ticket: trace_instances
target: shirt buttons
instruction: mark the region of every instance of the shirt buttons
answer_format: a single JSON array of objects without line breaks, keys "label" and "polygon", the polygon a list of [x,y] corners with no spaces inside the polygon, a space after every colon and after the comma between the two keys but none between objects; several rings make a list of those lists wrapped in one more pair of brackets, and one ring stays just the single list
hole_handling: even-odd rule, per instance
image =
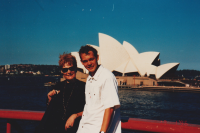
[{"label": "shirt buttons", "polygon": [[94,93],[94,95],[95,95],[95,94]]},{"label": "shirt buttons", "polygon": [[82,127],[83,129],[83,126]]}]

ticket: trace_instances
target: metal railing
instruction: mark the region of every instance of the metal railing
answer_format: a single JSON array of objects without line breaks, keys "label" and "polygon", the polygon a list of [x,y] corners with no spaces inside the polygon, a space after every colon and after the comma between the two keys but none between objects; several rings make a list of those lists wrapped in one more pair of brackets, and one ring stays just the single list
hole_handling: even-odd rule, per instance
[{"label": "metal railing", "polygon": [[[190,124],[181,121],[177,122],[170,122],[163,120],[165,121],[151,120],[135,118],[123,118],[121,119],[122,123],[122,129],[131,130],[144,131],[151,132],[155,132],[174,133],[200,133],[200,125]],[[23,132],[23,129],[17,124],[15,120],[29,120],[40,121],[42,118],[44,114],[44,111],[28,111],[16,110],[12,110],[0,109],[0,119],[7,119],[7,128],[6,133],[11,133],[11,127],[13,126],[19,132]]]}]

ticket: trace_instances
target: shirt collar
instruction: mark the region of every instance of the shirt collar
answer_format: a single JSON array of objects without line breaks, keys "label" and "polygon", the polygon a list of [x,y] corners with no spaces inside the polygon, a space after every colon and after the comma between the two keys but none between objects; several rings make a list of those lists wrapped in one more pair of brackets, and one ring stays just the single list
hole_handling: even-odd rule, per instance
[{"label": "shirt collar", "polygon": [[93,77],[90,75],[88,77],[88,81],[93,80],[93,79],[97,81],[104,67],[101,65],[100,65],[97,70]]}]

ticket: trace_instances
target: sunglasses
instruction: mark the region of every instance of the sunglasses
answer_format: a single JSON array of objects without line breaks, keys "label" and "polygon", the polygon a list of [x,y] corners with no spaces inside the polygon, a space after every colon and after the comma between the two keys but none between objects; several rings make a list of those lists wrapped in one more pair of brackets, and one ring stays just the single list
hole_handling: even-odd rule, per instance
[{"label": "sunglasses", "polygon": [[61,69],[63,73],[65,73],[69,71],[67,70],[74,71],[77,69],[74,67],[70,67],[68,68],[63,68]]}]

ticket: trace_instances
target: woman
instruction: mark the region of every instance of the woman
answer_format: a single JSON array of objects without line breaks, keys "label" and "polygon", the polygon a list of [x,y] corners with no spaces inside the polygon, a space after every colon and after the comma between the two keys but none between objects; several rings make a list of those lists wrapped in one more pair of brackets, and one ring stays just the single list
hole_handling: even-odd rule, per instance
[{"label": "woman", "polygon": [[40,126],[39,131],[37,129],[37,132],[44,133],[76,133],[80,119],[85,103],[85,83],[76,79],[76,77],[77,65],[75,57],[70,54],[65,54],[61,55],[60,56],[59,65],[61,68],[61,73],[63,73],[63,77],[66,79],[62,82],[57,83],[53,88],[53,90],[48,93],[48,106],[46,111],[42,119]]}]

